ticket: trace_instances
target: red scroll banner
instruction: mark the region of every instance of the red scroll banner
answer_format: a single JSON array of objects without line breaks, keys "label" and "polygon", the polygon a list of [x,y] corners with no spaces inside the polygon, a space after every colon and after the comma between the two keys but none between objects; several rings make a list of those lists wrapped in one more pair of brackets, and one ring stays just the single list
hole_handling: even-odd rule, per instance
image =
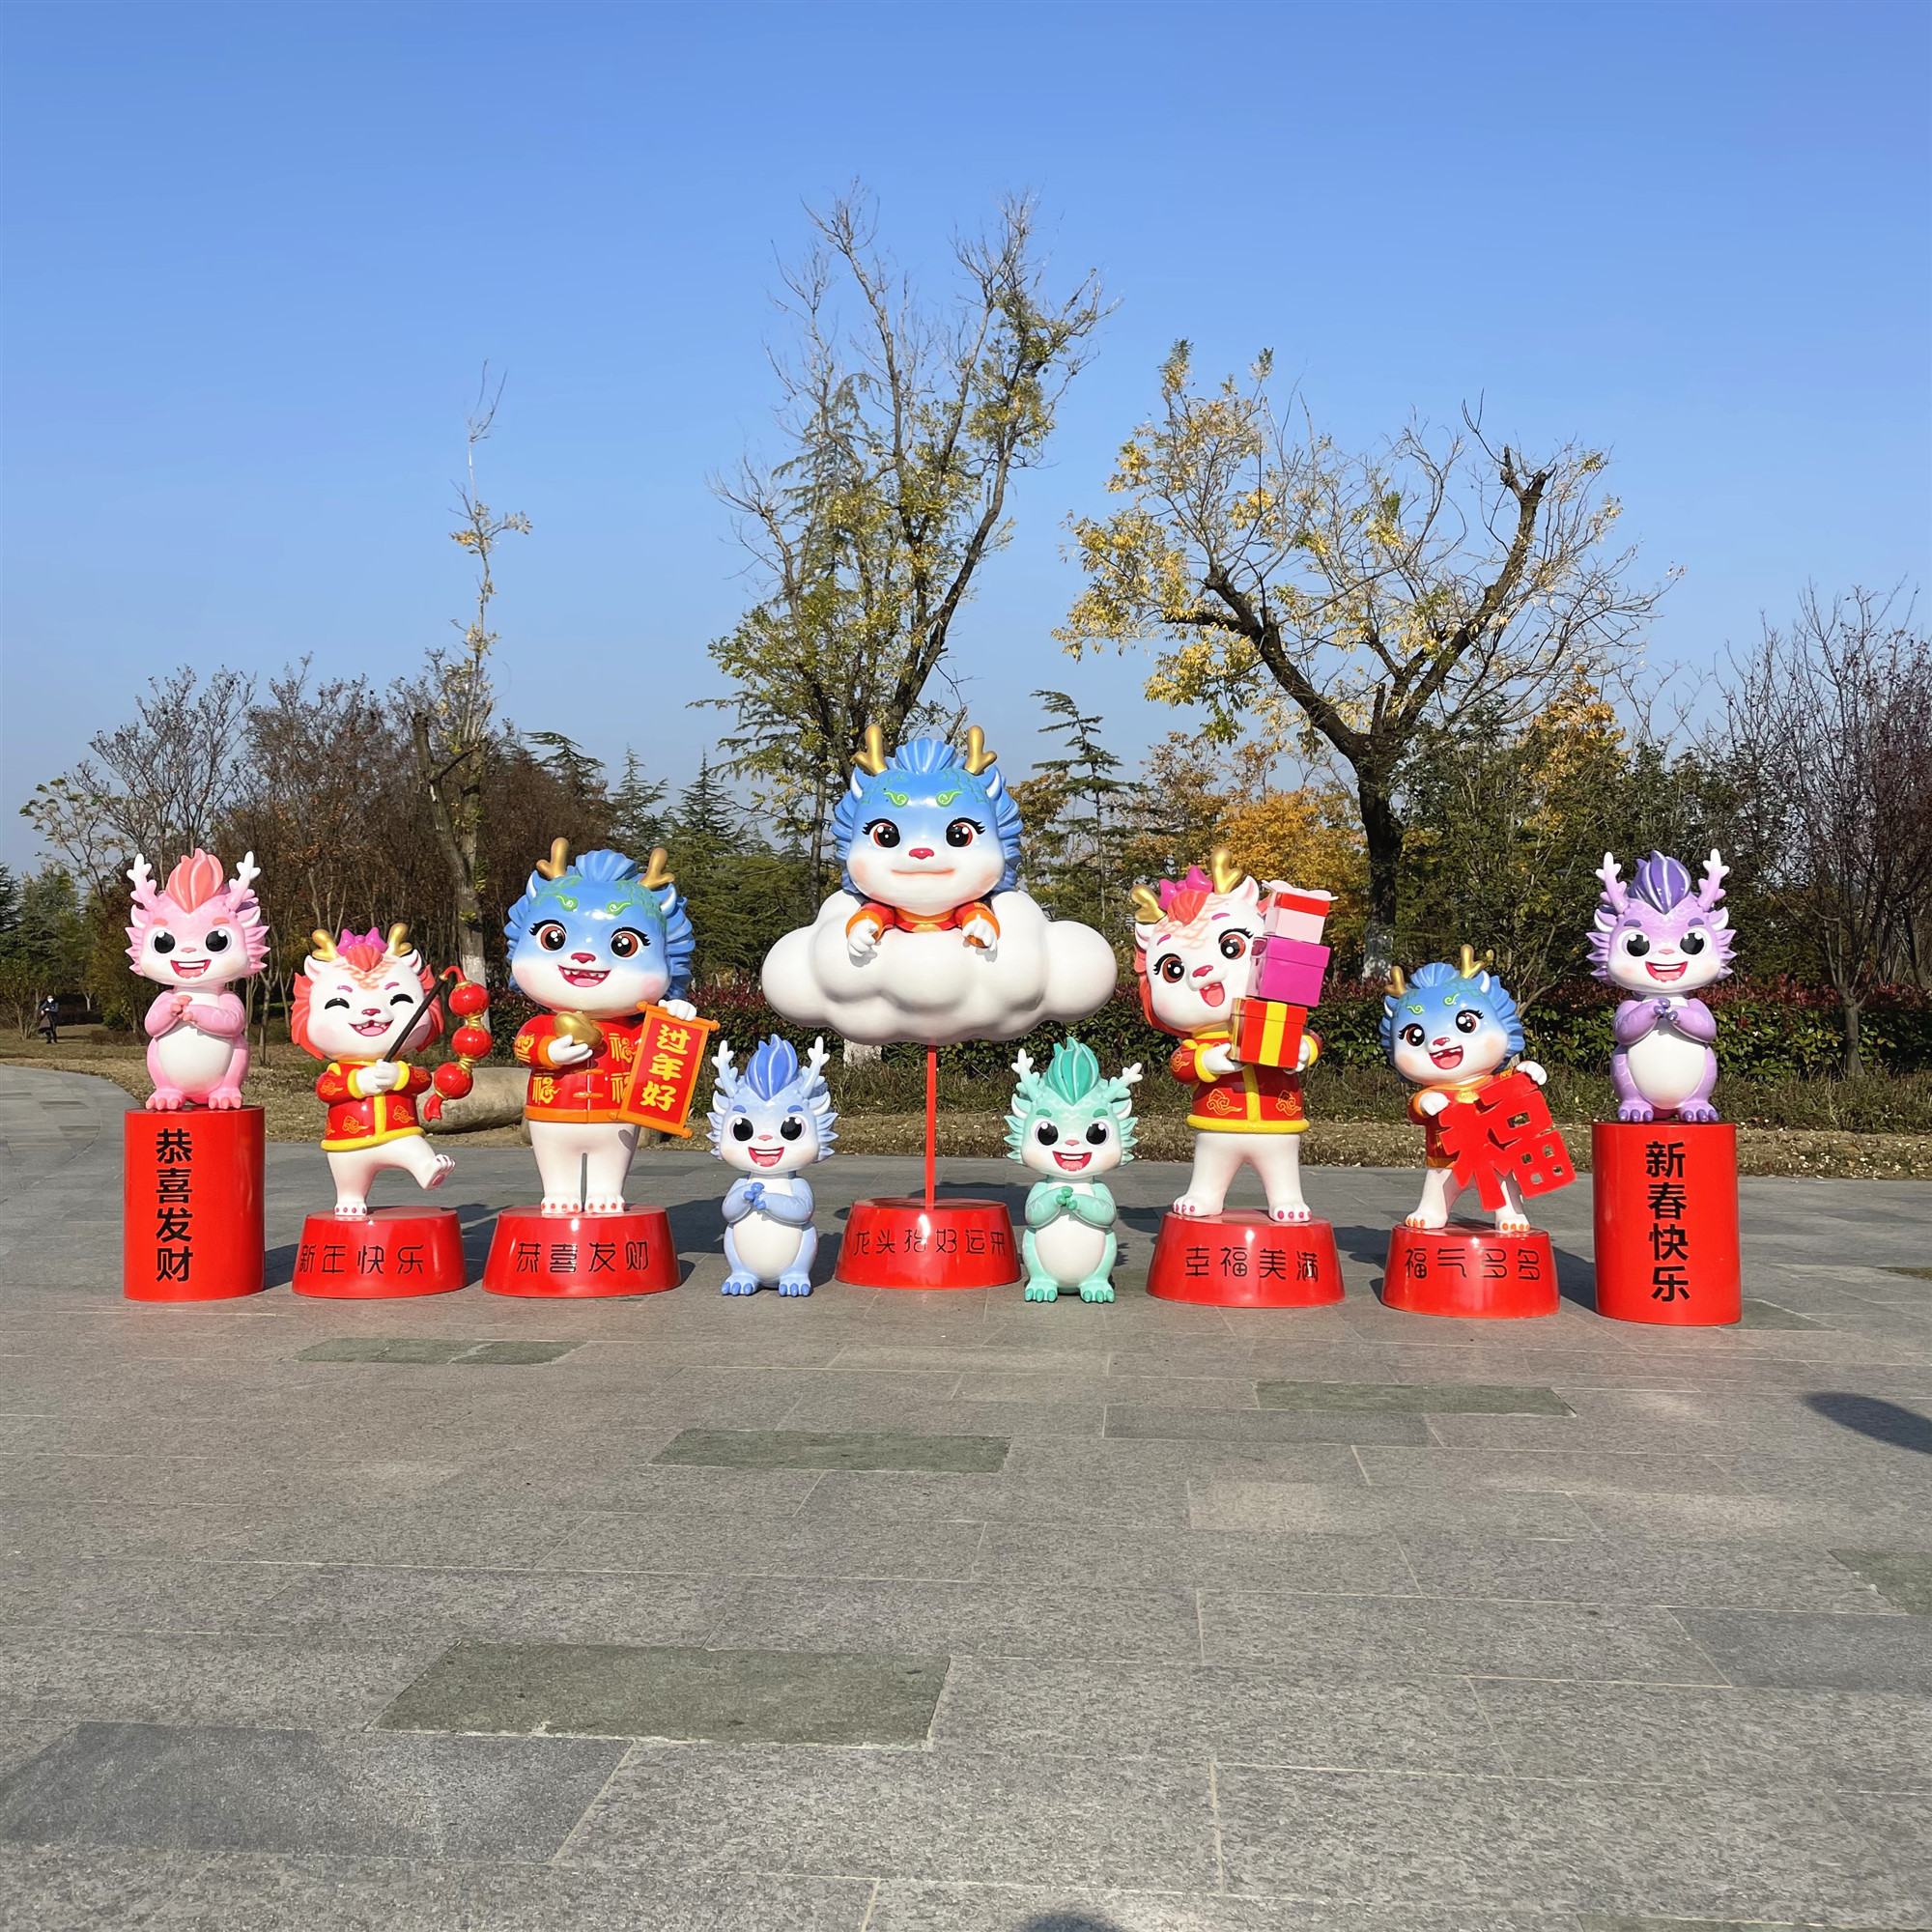
[{"label": "red scroll banner", "polygon": [[686,1138],[692,1133],[688,1122],[710,1035],[721,1023],[702,1019],[681,1019],[655,1006],[646,1006],[628,1086],[618,1112],[622,1121]]},{"label": "red scroll banner", "polygon": [[1489,1084],[1471,1101],[1451,1103],[1438,1117],[1441,1148],[1453,1158],[1456,1180],[1463,1186],[1476,1185],[1483,1208],[1492,1211],[1504,1206],[1503,1176],[1513,1177],[1521,1195],[1528,1198],[1560,1188],[1575,1179],[1575,1168],[1538,1085],[1520,1070]]}]

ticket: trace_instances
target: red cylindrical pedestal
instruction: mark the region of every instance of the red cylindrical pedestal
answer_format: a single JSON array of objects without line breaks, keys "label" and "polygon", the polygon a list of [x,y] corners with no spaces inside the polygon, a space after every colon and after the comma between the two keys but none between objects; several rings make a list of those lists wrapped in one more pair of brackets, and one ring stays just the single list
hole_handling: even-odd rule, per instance
[{"label": "red cylindrical pedestal", "polygon": [[1381,1295],[1385,1306],[1418,1314],[1473,1319],[1524,1319],[1553,1315],[1560,1306],[1553,1253],[1548,1234],[1540,1231],[1507,1234],[1453,1224],[1439,1231],[1396,1227],[1391,1236]]},{"label": "red cylindrical pedestal", "polygon": [[452,1209],[393,1207],[373,1209],[362,1218],[321,1213],[308,1216],[303,1225],[292,1288],[298,1294],[337,1298],[398,1298],[447,1293],[464,1288],[467,1276],[459,1217]]},{"label": "red cylindrical pedestal", "polygon": [[850,1212],[834,1279],[854,1286],[921,1290],[945,1290],[1009,1286],[1022,1279],[1018,1246],[1006,1207],[998,1201],[958,1197],[938,1199],[930,1208],[922,1197],[892,1197],[856,1203]]},{"label": "red cylindrical pedestal", "polygon": [[173,1112],[134,1110],[124,1116],[124,1293],[129,1298],[151,1301],[201,1301],[244,1296],[264,1290],[264,1112],[250,1105],[237,1109],[185,1108]]},{"label": "red cylindrical pedestal", "polygon": [[1597,1311],[1609,1319],[1665,1325],[1727,1325],[1742,1320],[1736,1128],[1731,1122],[1664,1123],[1598,1123],[1592,1128]]},{"label": "red cylindrical pedestal", "polygon": [[676,1288],[679,1280],[678,1261],[666,1211],[658,1208],[631,1208],[619,1214],[547,1214],[533,1207],[505,1209],[499,1214],[483,1280],[484,1289],[497,1294],[553,1298],[580,1298],[642,1295]]},{"label": "red cylindrical pedestal", "polygon": [[1321,1220],[1282,1224],[1260,1212],[1236,1210],[1209,1217],[1169,1213],[1163,1218],[1148,1278],[1148,1293],[1157,1298],[1227,1307],[1292,1308],[1333,1304],[1345,1296],[1331,1223]]}]

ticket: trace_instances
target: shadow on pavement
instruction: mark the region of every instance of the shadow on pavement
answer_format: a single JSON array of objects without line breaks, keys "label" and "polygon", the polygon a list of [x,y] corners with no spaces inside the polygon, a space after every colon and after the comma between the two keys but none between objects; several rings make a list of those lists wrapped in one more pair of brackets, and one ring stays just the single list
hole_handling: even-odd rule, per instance
[{"label": "shadow on pavement", "polygon": [[1808,1407],[1838,1425],[1878,1441],[1924,1455],[1932,1455],[1932,1420],[1890,1401],[1855,1393],[1835,1391],[1818,1391],[1807,1394],[1804,1399]]}]

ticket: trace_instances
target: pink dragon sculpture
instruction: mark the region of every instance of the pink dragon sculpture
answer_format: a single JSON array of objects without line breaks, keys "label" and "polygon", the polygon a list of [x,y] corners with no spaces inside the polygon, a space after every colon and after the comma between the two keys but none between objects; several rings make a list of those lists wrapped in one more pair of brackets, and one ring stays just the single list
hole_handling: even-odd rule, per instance
[{"label": "pink dragon sculpture", "polygon": [[147,1064],[156,1088],[146,1103],[148,1110],[174,1111],[192,1104],[232,1110],[244,1105],[241,1089],[249,1064],[244,1005],[226,985],[259,972],[267,957],[268,932],[251,886],[260,873],[248,852],[226,883],[220,859],[198,848],[179,862],[158,890],[145,858],[138,854],[128,875],[134,889],[128,953],[136,973],[164,988],[146,1013]]},{"label": "pink dragon sculpture", "polygon": [[1721,900],[1726,868],[1715,849],[1707,860],[1701,884],[1676,860],[1654,850],[1626,887],[1613,855],[1607,852],[1598,875],[1604,886],[1588,945],[1593,974],[1630,995],[1616,1010],[1611,1072],[1620,1122],[1648,1122],[1662,1115],[1692,1124],[1719,1119],[1711,1099],[1719,1068],[1713,1049],[1718,1024],[1708,1006],[1690,995],[1729,974],[1734,940]]}]

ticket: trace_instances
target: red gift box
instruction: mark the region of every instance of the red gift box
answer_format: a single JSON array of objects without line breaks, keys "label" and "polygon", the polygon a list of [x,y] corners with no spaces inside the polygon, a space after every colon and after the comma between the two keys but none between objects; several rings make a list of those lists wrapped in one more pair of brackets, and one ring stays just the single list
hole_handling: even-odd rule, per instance
[{"label": "red gift box", "polygon": [[1233,1043],[1235,1054],[1244,1064],[1296,1070],[1301,1041],[1308,1010],[1302,1006],[1248,997],[1236,1001]]},{"label": "red gift box", "polygon": [[1324,923],[1333,903],[1333,895],[1324,892],[1276,884],[1271,887],[1264,926],[1264,932],[1318,946],[1322,940]]}]

